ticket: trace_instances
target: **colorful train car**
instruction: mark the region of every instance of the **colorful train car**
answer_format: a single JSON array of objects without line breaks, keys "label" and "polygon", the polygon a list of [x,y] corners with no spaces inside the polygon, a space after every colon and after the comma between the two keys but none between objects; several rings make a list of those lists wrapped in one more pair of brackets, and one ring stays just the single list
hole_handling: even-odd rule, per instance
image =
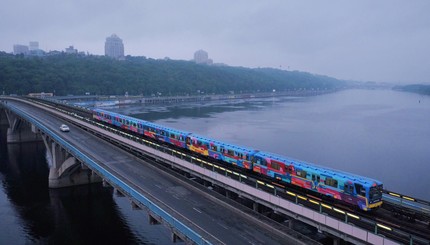
[{"label": "colorful train car", "polygon": [[143,127],[146,122],[146,121],[127,116],[120,114],[100,109],[94,109],[93,112],[93,118],[97,120],[102,121],[109,124],[140,134],[143,134]]},{"label": "colorful train car", "polygon": [[241,147],[230,144],[225,143],[200,136],[193,134],[189,134],[186,140],[187,146],[189,150],[200,154],[206,156],[226,162],[230,164],[238,166],[249,170],[252,169],[251,159],[253,155],[256,151],[252,149],[244,147]]},{"label": "colorful train car", "polygon": [[181,131],[165,127],[155,124],[148,122],[147,121],[144,127],[144,135],[151,138],[177,146],[182,148],[186,148],[186,137],[190,134],[189,132]]},{"label": "colorful train car", "polygon": [[369,178],[312,164],[301,161],[291,159],[274,154],[259,151],[253,156],[253,171],[285,182],[309,190],[316,192],[323,195],[332,197],[335,199],[340,200],[350,205],[356,206],[365,211],[377,208],[382,205],[382,182]]}]

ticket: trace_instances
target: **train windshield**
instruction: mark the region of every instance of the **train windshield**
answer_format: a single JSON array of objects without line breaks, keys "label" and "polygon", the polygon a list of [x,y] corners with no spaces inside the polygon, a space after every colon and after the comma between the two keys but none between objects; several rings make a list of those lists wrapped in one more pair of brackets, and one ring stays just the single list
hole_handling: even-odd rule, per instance
[{"label": "train windshield", "polygon": [[375,186],[370,188],[369,192],[369,196],[370,202],[374,202],[379,201],[383,198],[382,197],[383,186],[381,185],[377,186]]}]

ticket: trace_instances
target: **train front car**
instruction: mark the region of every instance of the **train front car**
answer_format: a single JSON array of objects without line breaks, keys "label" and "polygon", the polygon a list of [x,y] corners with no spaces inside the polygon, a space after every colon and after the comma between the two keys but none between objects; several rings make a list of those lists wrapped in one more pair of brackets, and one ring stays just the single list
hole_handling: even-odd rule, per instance
[{"label": "train front car", "polygon": [[368,190],[366,187],[366,197],[368,201],[366,204],[367,209],[363,209],[366,210],[374,210],[382,206],[383,202],[382,203],[383,186],[382,182],[374,180],[370,180],[374,182],[369,186]]},{"label": "train front car", "polygon": [[291,159],[271,153],[259,152],[254,155],[253,162],[253,171],[282,181],[316,193],[336,199],[345,204],[367,211],[374,209],[382,205],[382,182],[357,175],[319,166],[296,160]]},{"label": "train front car", "polygon": [[[367,211],[376,209],[382,205],[382,184],[380,181],[374,180],[361,176],[343,172],[339,172],[335,170],[330,170],[324,169],[323,171],[328,174],[325,177],[324,184],[318,185],[317,190],[319,193],[332,196],[337,199],[341,200],[345,204],[357,207],[362,210]],[[330,179],[330,181],[326,180]]]},{"label": "train front car", "polygon": [[210,157],[224,162],[230,164],[243,168],[248,169],[248,170],[252,168],[251,159],[256,151],[254,149],[242,147],[230,144],[225,143],[207,138],[199,136],[194,134],[190,134],[187,138],[187,147],[189,150],[205,156],[209,156]]}]

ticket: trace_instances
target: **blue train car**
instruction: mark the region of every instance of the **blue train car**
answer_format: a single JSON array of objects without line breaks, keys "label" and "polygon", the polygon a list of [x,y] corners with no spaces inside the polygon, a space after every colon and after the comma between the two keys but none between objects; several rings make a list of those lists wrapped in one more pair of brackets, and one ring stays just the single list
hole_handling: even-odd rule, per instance
[{"label": "blue train car", "polygon": [[127,116],[112,112],[100,109],[94,109],[93,112],[93,118],[100,121],[128,130],[139,134],[143,134],[143,130],[144,126],[147,122],[146,121]]},{"label": "blue train car", "polygon": [[252,169],[251,159],[253,155],[256,151],[253,149],[234,145],[225,143],[200,136],[193,134],[188,135],[186,140],[187,146],[189,150],[200,154],[206,156],[216,159],[247,169]]},{"label": "blue train car", "polygon": [[305,162],[292,159],[271,153],[263,152],[258,152],[254,155],[253,162],[253,171],[300,187],[306,189],[337,199],[366,211],[367,210],[374,209],[382,205],[382,182],[369,178],[341,171],[315,165]]}]

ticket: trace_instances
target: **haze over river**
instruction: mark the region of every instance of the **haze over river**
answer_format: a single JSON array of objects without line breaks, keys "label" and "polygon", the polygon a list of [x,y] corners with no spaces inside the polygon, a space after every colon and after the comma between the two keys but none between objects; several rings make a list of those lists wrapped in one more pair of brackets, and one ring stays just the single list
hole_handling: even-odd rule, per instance
[{"label": "haze over river", "polygon": [[386,189],[430,201],[430,97],[410,93],[387,90],[347,90],[326,95],[307,97],[289,97],[223,102],[216,102],[166,106],[145,107],[141,105],[109,109],[111,110],[147,120],[166,126],[191,132],[223,141],[275,153],[324,166],[374,178],[383,181]]},{"label": "haze over river", "polygon": [[[348,90],[329,94],[310,97],[254,99],[243,101],[216,102],[158,106],[137,105],[108,109],[138,117],[170,127],[200,134],[211,138],[281,154],[290,157],[378,179],[384,182],[385,188],[414,197],[430,200],[430,97],[408,93],[385,90]],[[158,226],[149,226],[146,213],[139,211],[133,211],[127,198],[116,197],[111,190],[97,185],[57,190],[48,190],[48,170],[43,143],[32,143],[7,145],[5,140],[6,128],[0,126],[0,244],[144,244],[171,244],[168,230]]]}]

